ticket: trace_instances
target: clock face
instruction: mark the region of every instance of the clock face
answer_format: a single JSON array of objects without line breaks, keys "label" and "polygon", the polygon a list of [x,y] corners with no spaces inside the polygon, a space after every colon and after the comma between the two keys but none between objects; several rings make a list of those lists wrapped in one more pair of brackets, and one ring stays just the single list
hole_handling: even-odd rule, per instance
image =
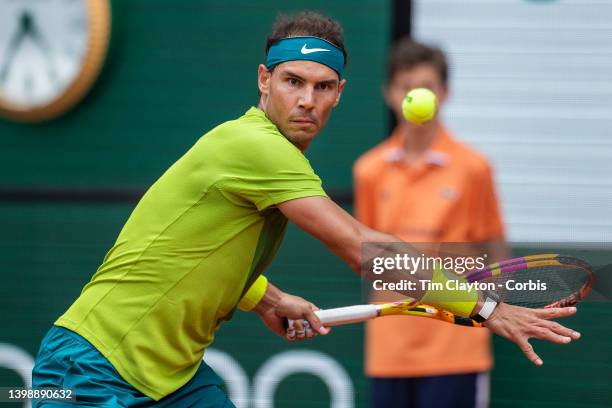
[{"label": "clock face", "polygon": [[[102,25],[93,23],[92,19],[104,17],[98,8],[107,0],[0,0],[0,103],[6,110],[25,113],[47,109],[62,99],[63,110],[76,101],[66,101],[65,98],[75,86],[88,88],[97,74],[107,47],[109,24],[108,17],[102,26],[106,28],[102,56],[92,56],[92,49],[97,52],[101,47],[93,42],[100,33],[91,28]],[[78,100],[85,93],[81,90]],[[72,100],[78,95],[72,95]]]}]

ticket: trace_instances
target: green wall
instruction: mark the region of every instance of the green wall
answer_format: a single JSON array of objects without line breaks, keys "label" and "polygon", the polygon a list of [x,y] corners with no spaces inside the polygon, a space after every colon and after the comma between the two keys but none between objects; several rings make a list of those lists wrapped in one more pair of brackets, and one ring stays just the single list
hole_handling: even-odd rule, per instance
[{"label": "green wall", "polygon": [[0,120],[0,185],[79,185],[147,186],[204,133],[221,122],[237,117],[258,101],[256,78],[257,66],[264,58],[266,36],[277,14],[309,8],[322,11],[339,20],[344,26],[349,59],[346,75],[348,81],[344,97],[325,130],[311,147],[308,156],[328,187],[350,187],[352,161],[363,151],[384,137],[386,116],[380,93],[388,35],[388,5],[386,1],[333,2],[317,1],[273,1],[131,0],[114,2],[112,50],[102,76],[85,101],[63,118],[41,125],[17,125]]}]

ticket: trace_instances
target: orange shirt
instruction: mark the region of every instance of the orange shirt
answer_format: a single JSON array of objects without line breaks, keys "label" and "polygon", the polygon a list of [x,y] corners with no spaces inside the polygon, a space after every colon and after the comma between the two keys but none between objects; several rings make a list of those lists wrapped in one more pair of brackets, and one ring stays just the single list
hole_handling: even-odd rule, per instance
[{"label": "orange shirt", "polygon": [[[407,164],[404,158],[403,136],[396,131],[391,137],[359,158],[354,167],[356,216],[365,224],[375,229],[392,234],[407,242],[479,242],[503,238],[503,227],[496,197],[490,165],[484,157],[452,138],[446,129],[441,128],[433,143],[417,163]],[[486,371],[492,367],[489,332],[483,329],[466,328],[424,318],[403,316],[390,316],[368,322],[366,326],[366,373],[373,377],[412,377]]]}]

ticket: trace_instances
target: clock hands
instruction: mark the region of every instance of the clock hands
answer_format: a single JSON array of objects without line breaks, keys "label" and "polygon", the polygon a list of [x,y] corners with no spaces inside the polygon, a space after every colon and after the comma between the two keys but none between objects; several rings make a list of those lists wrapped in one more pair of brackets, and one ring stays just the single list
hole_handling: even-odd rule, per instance
[{"label": "clock hands", "polygon": [[0,83],[4,83],[8,75],[14,57],[19,47],[25,38],[29,35],[33,42],[38,45],[49,62],[48,71],[49,76],[55,81],[57,80],[57,74],[51,54],[51,48],[40,32],[35,24],[33,16],[26,9],[21,16],[18,31],[14,34],[7,48],[5,56],[5,62],[0,71]]},{"label": "clock hands", "polygon": [[38,44],[40,48],[43,52],[50,64],[48,67],[48,73],[51,79],[57,82],[57,74],[52,56],[51,48],[45,38],[41,34],[36,24],[34,24],[34,19],[30,16],[29,22],[28,31],[33,41]]},{"label": "clock hands", "polygon": [[18,47],[21,43],[25,37],[28,31],[29,24],[29,15],[26,11],[21,17],[19,26],[18,27],[18,31],[16,31],[10,41],[6,51],[4,60],[5,60],[4,64],[0,70],[0,83],[4,83],[8,75],[9,69],[12,64],[13,58],[16,53]]}]

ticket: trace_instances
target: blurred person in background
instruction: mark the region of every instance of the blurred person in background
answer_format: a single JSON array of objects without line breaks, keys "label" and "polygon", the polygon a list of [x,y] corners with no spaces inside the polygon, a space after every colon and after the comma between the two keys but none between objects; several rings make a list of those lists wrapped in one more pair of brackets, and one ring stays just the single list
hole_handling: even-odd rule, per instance
[{"label": "blurred person in background", "polygon": [[[415,88],[428,88],[436,94],[440,108],[448,98],[448,64],[444,53],[439,49],[406,38],[397,42],[390,52],[388,63],[388,81],[384,86],[384,96],[397,121],[397,126],[388,139],[359,158],[354,167],[356,217],[367,226],[396,236],[407,242],[418,243],[449,242],[473,242],[482,244],[480,249],[491,261],[505,255],[503,241],[504,229],[495,191],[491,167],[486,158],[453,137],[438,115],[427,124],[417,125],[405,120],[402,113],[402,101],[408,91]],[[390,316],[368,322],[366,327],[365,372],[372,380],[372,406],[380,408],[469,408],[488,405],[488,372],[492,366],[489,331],[446,324],[434,320],[405,316]],[[399,295],[388,293],[373,295],[372,301],[400,300]]]}]

